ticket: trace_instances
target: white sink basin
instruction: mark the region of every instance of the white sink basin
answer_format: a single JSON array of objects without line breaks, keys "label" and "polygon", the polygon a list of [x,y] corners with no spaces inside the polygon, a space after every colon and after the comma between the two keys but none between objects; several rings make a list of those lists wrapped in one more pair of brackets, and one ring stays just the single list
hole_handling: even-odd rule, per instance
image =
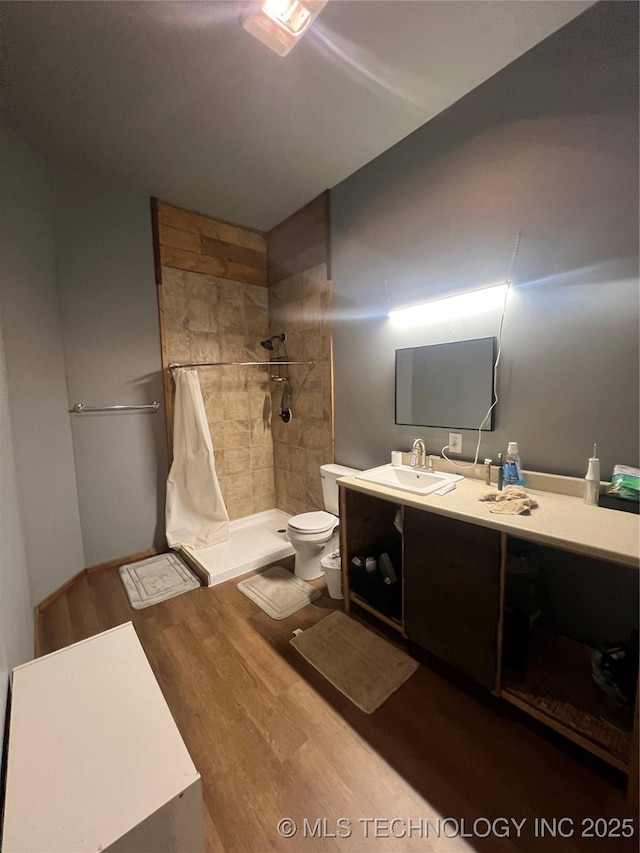
[{"label": "white sink basin", "polygon": [[433,472],[408,466],[394,466],[389,464],[367,470],[357,474],[355,478],[422,495],[429,494],[448,484],[462,479],[461,475],[438,472]]}]

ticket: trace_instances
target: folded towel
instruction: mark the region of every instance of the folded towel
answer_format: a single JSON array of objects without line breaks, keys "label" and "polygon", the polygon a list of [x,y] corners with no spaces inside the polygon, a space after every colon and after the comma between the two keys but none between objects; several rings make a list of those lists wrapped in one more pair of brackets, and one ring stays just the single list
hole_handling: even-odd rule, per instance
[{"label": "folded towel", "polygon": [[488,507],[490,512],[498,514],[522,514],[537,506],[537,502],[530,498],[525,499],[519,499],[505,500],[500,502],[496,502],[492,505]]},{"label": "folded towel", "polygon": [[492,489],[482,495],[479,500],[492,504],[488,508],[490,512],[498,514],[522,514],[538,506],[537,501],[528,495],[526,491],[522,486],[511,485],[506,487],[503,491],[499,491]]}]

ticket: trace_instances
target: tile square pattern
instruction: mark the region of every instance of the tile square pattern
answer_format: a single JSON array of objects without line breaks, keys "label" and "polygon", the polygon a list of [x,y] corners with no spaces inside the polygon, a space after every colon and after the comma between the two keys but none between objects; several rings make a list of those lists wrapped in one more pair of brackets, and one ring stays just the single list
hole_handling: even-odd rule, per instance
[{"label": "tile square pattern", "polygon": [[277,507],[290,515],[323,508],[319,466],[333,461],[330,306],[331,288],[324,263],[287,278],[268,288],[168,267],[162,269],[164,319],[163,348],[167,361],[187,362],[268,360],[270,354],[260,346],[260,340],[286,331],[288,358],[297,361],[316,360],[316,366],[296,365],[288,367],[293,396],[293,420],[285,425],[280,418],[281,384],[270,382],[270,370],[260,367],[224,367],[203,369],[198,372],[215,454],[216,471],[231,521]]},{"label": "tile square pattern", "polygon": [[119,573],[132,608],[137,611],[201,586],[200,580],[175,553],[169,553],[121,566]]}]

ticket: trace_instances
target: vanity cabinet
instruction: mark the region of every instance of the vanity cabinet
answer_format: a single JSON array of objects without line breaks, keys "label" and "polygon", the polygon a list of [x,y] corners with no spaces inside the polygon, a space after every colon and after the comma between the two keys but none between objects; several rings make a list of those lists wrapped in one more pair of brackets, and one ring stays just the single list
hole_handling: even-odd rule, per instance
[{"label": "vanity cabinet", "polygon": [[[345,607],[348,613],[353,604],[365,609],[410,640],[507,701],[629,775],[629,797],[637,796],[639,704],[617,703],[594,681],[592,666],[593,649],[627,640],[638,630],[638,522],[635,516],[587,506],[569,494],[544,492],[544,512],[524,518],[489,518],[479,499],[485,487],[480,481],[466,480],[448,498],[447,510],[436,498],[413,498],[380,486],[365,487],[355,477],[340,483],[340,530]],[[385,610],[369,594],[365,585],[356,589],[352,558],[386,551],[395,555],[397,607]]]},{"label": "vanity cabinet", "polygon": [[501,536],[499,532],[405,506],[403,516],[404,551],[403,556],[404,603],[404,633],[408,638],[484,686],[495,689],[498,669],[497,654],[500,590]]},{"label": "vanity cabinet", "polygon": [[[396,515],[402,509],[391,502],[351,490],[340,490],[341,503],[340,514],[341,552],[343,556],[343,584],[348,608],[351,601],[380,618],[389,625],[399,631],[403,631],[403,606],[402,537],[395,524]],[[355,566],[352,560],[369,556],[377,558],[383,553],[389,554],[399,579],[393,585],[386,585],[379,574],[369,575],[364,568]]]}]

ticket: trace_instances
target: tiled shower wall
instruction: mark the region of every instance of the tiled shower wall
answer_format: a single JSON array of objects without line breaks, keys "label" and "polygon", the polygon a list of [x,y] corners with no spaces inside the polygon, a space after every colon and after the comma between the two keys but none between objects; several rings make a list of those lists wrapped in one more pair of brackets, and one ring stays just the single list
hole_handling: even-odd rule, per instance
[{"label": "tiled shower wall", "polygon": [[[229,515],[232,520],[275,507],[276,501],[271,423],[271,401],[268,369],[257,367],[202,367],[198,372],[215,453],[216,470]],[[269,335],[268,288],[171,268],[162,267],[165,340],[169,362],[198,362],[263,360],[267,354],[258,342]]]},{"label": "tiled shower wall", "polygon": [[334,461],[332,421],[330,290],[326,265],[322,263],[269,287],[270,335],[287,332],[286,348],[290,360],[316,360],[315,367],[295,366],[288,367],[292,390],[292,420],[285,425],[279,416],[281,408],[281,387],[274,382],[271,390],[273,411],[272,426],[277,507],[292,514],[323,508],[319,465]]},{"label": "tiled shower wall", "polygon": [[[287,368],[233,367],[201,368],[198,372],[215,453],[216,469],[229,515],[232,520],[275,507],[293,514],[323,508],[319,465],[333,461],[331,369],[330,290],[325,263],[266,288],[163,266],[164,345],[168,362],[191,362],[267,360],[270,354],[259,345],[261,340],[283,331],[287,333],[286,349],[290,360],[316,360],[315,367],[293,366]],[[281,385],[270,381],[269,375],[287,371],[291,382],[293,419],[285,425],[280,417]]]}]

